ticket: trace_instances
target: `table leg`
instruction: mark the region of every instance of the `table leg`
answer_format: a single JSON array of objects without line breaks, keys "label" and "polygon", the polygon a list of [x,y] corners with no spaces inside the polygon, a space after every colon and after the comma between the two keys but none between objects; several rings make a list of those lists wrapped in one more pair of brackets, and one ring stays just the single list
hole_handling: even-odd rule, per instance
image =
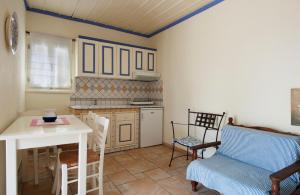
[{"label": "table leg", "polygon": [[9,195],[17,195],[17,156],[16,151],[17,153],[16,146],[16,140],[12,139],[13,140],[6,140],[6,194]]},{"label": "table leg", "polygon": [[87,151],[87,134],[85,133],[83,133],[79,135],[79,156],[78,163],[79,161],[78,170],[78,195],[85,195],[86,193],[86,177]]}]

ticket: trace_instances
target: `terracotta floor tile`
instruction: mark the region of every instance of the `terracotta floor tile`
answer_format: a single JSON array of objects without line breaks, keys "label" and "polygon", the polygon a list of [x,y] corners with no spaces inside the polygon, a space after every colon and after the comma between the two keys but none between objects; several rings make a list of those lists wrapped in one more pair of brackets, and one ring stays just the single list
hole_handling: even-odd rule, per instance
[{"label": "terracotta floor tile", "polygon": [[116,160],[115,161],[114,157],[109,157],[108,159],[105,155],[104,164],[105,165],[114,164],[118,164]]},{"label": "terracotta floor tile", "polygon": [[105,157],[110,157],[117,156],[122,154],[126,154],[126,151],[119,151],[121,152],[116,152],[105,154]]},{"label": "terracotta floor tile", "polygon": [[[105,154],[104,165],[104,187],[104,195],[118,195],[122,194],[131,195],[151,195],[180,194],[217,195],[218,193],[198,184],[198,192],[192,192],[190,181],[185,180],[186,168],[190,161],[186,161],[184,157],[173,160],[171,168],[168,166],[171,155],[171,149],[165,146],[161,145],[152,147],[136,149],[125,151],[108,154]],[[23,195],[51,195],[52,180],[51,179],[50,172],[45,169],[45,158],[40,158],[40,185],[34,185],[33,181],[24,183],[23,191]],[[77,193],[77,185],[75,184],[69,186],[69,194],[71,195]],[[32,180],[33,178],[33,160],[29,161],[28,171],[30,174]],[[87,186],[91,187],[91,180],[87,180]],[[96,191],[88,194],[98,195],[98,191]],[[182,154],[184,153],[176,151],[176,155]],[[45,180],[41,178],[45,176]]]},{"label": "terracotta floor tile", "polygon": [[103,181],[104,183],[109,182],[110,182],[109,176],[108,175],[104,175],[103,177]]},{"label": "terracotta floor tile", "polygon": [[177,195],[190,194],[189,190],[188,190],[187,186],[183,185],[180,181],[172,177],[170,177],[159,181],[159,185],[173,195]]},{"label": "terracotta floor tile", "polygon": [[148,178],[144,178],[133,182],[127,183],[116,187],[121,191],[122,194],[127,195],[157,195],[162,194],[160,195],[168,194],[170,194],[169,193],[152,180]]},{"label": "terracotta floor tile", "polygon": [[148,161],[144,160],[135,160],[137,161],[124,165],[124,166],[131,174],[135,174],[149,170],[150,170],[155,168],[155,165]]},{"label": "terracotta floor tile", "polygon": [[144,148],[136,148],[138,149],[134,149],[126,151],[128,153],[142,153],[144,150]]},{"label": "terracotta floor tile", "polygon": [[161,169],[159,168],[157,169],[155,169],[145,172],[146,176],[147,175],[152,179],[156,181],[159,180],[164,179],[170,177],[170,175]]},{"label": "terracotta floor tile", "polygon": [[108,175],[110,179],[113,183],[113,184],[118,185],[119,185],[130,182],[134,180],[136,180],[136,178],[127,171],[126,170],[118,173],[117,173],[109,175]]},{"label": "terracotta floor tile", "polygon": [[167,146],[159,145],[157,146],[151,147],[151,151],[156,154],[160,154],[169,153],[171,154],[171,148],[165,147]]},{"label": "terracotta floor tile", "polygon": [[147,175],[142,172],[140,173],[134,174],[134,177],[137,179],[141,179],[147,177]]},{"label": "terracotta floor tile", "polygon": [[144,159],[151,161],[151,160],[158,159],[161,157],[160,155],[152,153],[147,153],[142,155]]},{"label": "terracotta floor tile", "polygon": [[144,159],[142,154],[136,153],[128,153],[129,156],[136,160],[139,160]]},{"label": "terracotta floor tile", "polygon": [[114,156],[114,158],[117,162],[121,163],[119,162],[125,162],[126,163],[134,160],[134,158],[133,158],[129,155],[126,153],[125,154],[117,155],[119,156]]},{"label": "terracotta floor tile", "polygon": [[186,167],[181,167],[175,170],[181,175],[184,175],[185,177],[186,173]]},{"label": "terracotta floor tile", "polygon": [[171,170],[166,170],[164,171],[170,175],[170,176],[174,176],[179,174],[177,170],[178,169],[173,169]]},{"label": "terracotta floor tile", "polygon": [[[121,195],[120,191],[118,190],[112,182],[107,182],[109,183],[104,183],[103,190],[104,188],[104,194],[107,195]],[[98,193],[97,195],[99,195]]]},{"label": "terracotta floor tile", "polygon": [[104,167],[104,175],[107,175],[117,173],[122,171],[125,169],[119,164],[105,164]]}]

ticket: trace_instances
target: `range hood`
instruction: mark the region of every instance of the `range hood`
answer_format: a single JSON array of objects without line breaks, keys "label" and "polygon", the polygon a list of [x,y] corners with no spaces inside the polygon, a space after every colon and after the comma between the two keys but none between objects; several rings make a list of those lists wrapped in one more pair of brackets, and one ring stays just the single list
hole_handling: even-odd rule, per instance
[{"label": "range hood", "polygon": [[135,71],[133,74],[133,78],[134,80],[147,81],[155,81],[160,79],[160,74],[155,72],[145,71]]}]

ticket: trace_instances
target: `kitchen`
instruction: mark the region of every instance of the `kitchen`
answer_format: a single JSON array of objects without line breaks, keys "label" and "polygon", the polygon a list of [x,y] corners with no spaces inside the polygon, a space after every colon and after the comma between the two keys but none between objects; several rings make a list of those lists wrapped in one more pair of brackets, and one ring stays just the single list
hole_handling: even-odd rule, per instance
[{"label": "kitchen", "polygon": [[156,49],[122,43],[87,37],[81,36],[77,39],[78,47],[75,51],[78,51],[77,70],[77,76],[75,79],[75,91],[70,98],[70,112],[84,120],[90,110],[102,116],[104,116],[110,119],[110,126],[106,146],[106,151],[111,152],[149,146],[162,144],[163,97],[163,85],[160,79],[160,74],[156,72]]}]

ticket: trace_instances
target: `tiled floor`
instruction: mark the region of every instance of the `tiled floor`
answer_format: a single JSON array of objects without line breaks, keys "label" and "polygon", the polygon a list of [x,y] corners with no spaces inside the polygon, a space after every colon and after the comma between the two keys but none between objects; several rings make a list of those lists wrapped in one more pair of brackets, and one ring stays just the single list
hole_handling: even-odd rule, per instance
[{"label": "tiled floor", "polygon": [[[104,195],[117,195],[121,194],[132,195],[137,195],[160,194],[158,195],[169,194],[179,195],[188,194],[215,195],[219,194],[217,192],[207,189],[202,186],[197,192],[192,192],[190,182],[185,179],[186,167],[190,161],[186,161],[184,157],[174,160],[172,166],[168,168],[169,159],[172,151],[166,146],[161,145],[147,148],[138,149],[108,154],[105,155],[104,174]],[[49,177],[42,180],[38,186],[35,186],[31,183],[25,183],[23,186],[23,195],[39,195],[41,194],[46,195],[50,194],[51,184],[51,178]],[[77,190],[71,186],[70,195]],[[176,156],[180,154],[180,152],[176,152]],[[98,193],[89,193],[93,195]]]}]

